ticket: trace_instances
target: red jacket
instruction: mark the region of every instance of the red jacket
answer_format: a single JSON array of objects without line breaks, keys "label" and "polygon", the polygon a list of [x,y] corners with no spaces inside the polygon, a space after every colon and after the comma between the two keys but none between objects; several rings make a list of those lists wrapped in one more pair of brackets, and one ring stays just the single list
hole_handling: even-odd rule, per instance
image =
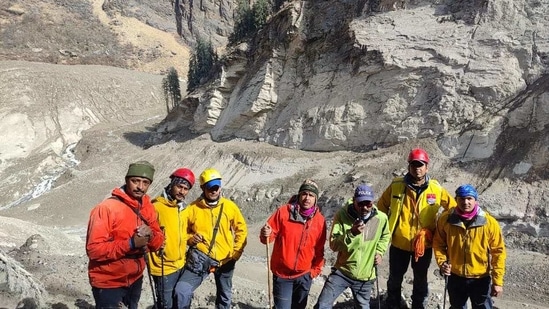
[{"label": "red jacket", "polygon": [[[272,228],[272,232],[269,238],[269,242],[274,242],[270,268],[273,274],[279,277],[289,279],[295,278],[310,272],[312,277],[316,277],[321,273],[324,262],[324,247],[326,240],[326,225],[325,218],[318,209],[311,218],[303,220],[297,211],[297,205],[293,204],[285,204],[277,209],[267,222]],[[267,240],[260,236],[260,240],[264,245]]]},{"label": "red jacket", "polygon": [[157,251],[163,243],[164,237],[159,226],[156,213],[148,195],[143,196],[141,206],[138,201],[128,196],[122,188],[115,188],[112,192],[112,197],[106,199],[91,210],[86,241],[86,251],[89,258],[88,273],[91,286],[98,288],[113,288],[129,286],[141,277],[146,266],[143,251],[139,249],[130,250],[130,240],[133,236],[137,227],[144,223],[133,210],[138,210],[151,229],[153,234],[147,246],[149,251]]}]

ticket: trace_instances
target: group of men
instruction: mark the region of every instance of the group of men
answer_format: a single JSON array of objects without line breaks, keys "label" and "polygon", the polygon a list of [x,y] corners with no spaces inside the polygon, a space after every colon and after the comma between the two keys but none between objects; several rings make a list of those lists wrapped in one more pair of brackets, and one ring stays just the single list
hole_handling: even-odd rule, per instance
[{"label": "group of men", "polygon": [[210,273],[214,274],[217,289],[216,298],[216,308],[231,308],[232,288],[232,278],[236,261],[240,258],[247,242],[247,225],[237,205],[221,195],[222,179],[219,172],[211,168],[204,170],[199,177],[202,194],[187,206],[184,199],[195,183],[195,174],[188,168],[177,169],[171,174],[169,183],[160,195],[151,201],[146,193],[153,180],[155,169],[148,161],[139,161],[129,165],[124,185],[113,190],[111,196],[93,208],[90,214],[86,243],[86,250],[89,258],[88,273],[96,308],[137,308],[142,288],[144,271],[147,267],[155,286],[156,309],[190,308],[194,291]]},{"label": "group of men", "polygon": [[[477,190],[469,184],[458,187],[454,198],[435,180],[428,176],[429,156],[425,150],[416,147],[408,155],[408,170],[405,176],[395,178],[376,202],[374,190],[364,183],[355,188],[354,194],[335,214],[328,234],[326,221],[318,204],[319,187],[312,179],[306,179],[287,203],[277,208],[260,231],[259,240],[264,244],[274,242],[270,263],[274,308],[303,309],[307,307],[312,280],[321,274],[324,264],[324,246],[327,239],[337,258],[317,300],[315,308],[332,308],[339,295],[348,287],[352,292],[355,308],[369,308],[371,291],[378,275],[377,268],[382,262],[385,251],[389,251],[389,271],[385,308],[400,309],[402,305],[402,282],[410,264],[413,272],[412,309],[426,308],[428,292],[428,270],[433,254],[446,283],[451,309],[466,309],[468,300],[473,308],[493,308],[491,296],[501,296],[506,254],[501,230],[497,221],[479,206]],[[147,161],[130,164],[124,187],[113,189],[112,196],[91,210],[86,251],[90,259],[89,276],[97,308],[115,308],[120,304],[136,309],[142,284],[143,269],[147,265],[154,278],[158,300],[158,308],[189,308],[194,290],[213,271],[217,287],[216,308],[230,308],[232,279],[235,263],[240,257],[246,244],[247,228],[238,206],[232,201],[221,196],[221,176],[215,169],[207,169],[200,176],[201,196],[185,208],[183,200],[194,183],[194,174],[188,169],[178,169],[171,176],[171,182],[151,204],[146,192],[153,179],[154,169]],[[199,253],[214,261],[205,272],[194,266]]]}]

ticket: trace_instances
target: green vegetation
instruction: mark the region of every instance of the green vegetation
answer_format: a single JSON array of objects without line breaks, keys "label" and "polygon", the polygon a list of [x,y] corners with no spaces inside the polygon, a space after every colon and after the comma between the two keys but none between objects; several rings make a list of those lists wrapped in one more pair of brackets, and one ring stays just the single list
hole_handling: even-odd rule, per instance
[{"label": "green vegetation", "polygon": [[168,72],[167,76],[163,79],[162,84],[163,91],[166,104],[166,107],[168,112],[179,104],[181,100],[181,94],[178,74],[175,68],[171,67]]},{"label": "green vegetation", "polygon": [[217,72],[218,56],[214,50],[211,42],[206,42],[199,37],[196,48],[190,58],[188,75],[187,92],[191,92],[207,81],[215,77]]},{"label": "green vegetation", "polygon": [[233,45],[251,38],[264,26],[270,13],[270,6],[268,0],[257,0],[250,9],[250,7],[247,0],[240,0],[236,11],[233,32],[229,37],[229,45]]}]

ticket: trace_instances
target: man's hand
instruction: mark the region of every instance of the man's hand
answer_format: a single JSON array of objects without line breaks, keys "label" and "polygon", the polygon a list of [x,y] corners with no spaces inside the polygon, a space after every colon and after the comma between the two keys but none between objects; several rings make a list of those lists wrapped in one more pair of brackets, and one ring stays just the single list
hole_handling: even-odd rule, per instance
[{"label": "man's hand", "polygon": [[503,288],[504,287],[493,284],[492,283],[491,292],[491,296],[496,297],[501,296],[503,292]]},{"label": "man's hand", "polygon": [[137,227],[135,232],[138,236],[143,237],[149,237],[149,239],[152,235],[152,231],[150,227],[144,224]]},{"label": "man's hand", "polygon": [[450,276],[451,274],[451,264],[449,262],[445,262],[441,265],[440,266],[440,271],[443,276]]},{"label": "man's hand", "polygon": [[376,254],[375,256],[374,265],[378,266],[379,265],[382,263],[382,256],[380,254]]},{"label": "man's hand", "polygon": [[136,232],[133,237],[133,244],[135,249],[137,249],[145,247],[148,243],[150,239],[150,237],[146,236],[139,236],[138,232],[137,234]]},{"label": "man's hand", "polygon": [[352,235],[356,236],[356,235],[360,234],[364,231],[365,227],[365,225],[361,218],[357,218],[353,224],[350,231],[351,231]]},{"label": "man's hand", "polygon": [[261,236],[268,239],[270,236],[272,232],[272,228],[267,224],[265,224],[261,229],[260,234],[261,232]]},{"label": "man's hand", "polygon": [[204,237],[200,234],[196,233],[197,234],[194,234],[192,238],[189,239],[189,245],[191,246],[195,246],[199,243],[207,243],[207,242]]}]

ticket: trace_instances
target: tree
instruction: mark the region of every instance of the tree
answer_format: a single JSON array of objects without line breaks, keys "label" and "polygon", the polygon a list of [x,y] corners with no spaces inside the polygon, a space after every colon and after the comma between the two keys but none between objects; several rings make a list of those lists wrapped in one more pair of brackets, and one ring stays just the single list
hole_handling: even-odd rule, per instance
[{"label": "tree", "polygon": [[218,64],[218,55],[214,50],[211,42],[206,42],[199,37],[196,48],[191,56],[189,65],[188,78],[187,91],[191,92],[211,78],[215,77],[217,62]]},{"label": "tree", "polygon": [[253,5],[251,9],[247,0],[240,0],[237,7],[235,15],[235,20],[233,30],[229,37],[229,44],[233,45],[239,42],[252,38],[257,32],[260,29],[264,26],[270,13],[269,4],[268,0],[257,0]]},{"label": "tree", "polygon": [[163,78],[162,85],[163,91],[167,109],[168,113],[172,109],[178,105],[181,99],[181,94],[178,75],[177,70],[173,67],[171,67],[168,72],[167,76]]}]

